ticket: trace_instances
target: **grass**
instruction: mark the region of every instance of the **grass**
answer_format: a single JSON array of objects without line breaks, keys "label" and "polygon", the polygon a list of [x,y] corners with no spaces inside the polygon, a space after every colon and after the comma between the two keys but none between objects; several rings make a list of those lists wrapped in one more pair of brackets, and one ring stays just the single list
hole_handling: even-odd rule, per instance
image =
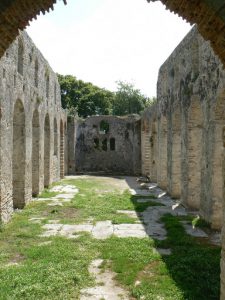
[{"label": "grass", "polygon": [[[148,197],[149,203],[138,203],[136,199],[145,197],[131,196],[128,191],[122,193],[104,185],[96,180],[79,179],[75,180],[62,180],[63,184],[72,184],[79,188],[79,192],[71,202],[65,203],[63,207],[49,207],[47,201],[38,201],[30,203],[24,210],[15,213],[11,222],[1,227],[0,234],[0,300],[10,299],[79,299],[80,289],[94,285],[94,280],[88,272],[88,267],[93,259],[100,258],[104,259],[101,269],[110,268],[115,272],[118,283],[129,291],[131,299],[142,299],[151,300],[155,299],[178,300],[197,300],[201,299],[208,300],[219,299],[219,272],[220,248],[211,246],[187,235],[179,221],[190,218],[174,217],[170,215],[164,215],[162,219],[168,232],[167,240],[162,241],[154,240],[150,238],[139,239],[135,238],[120,238],[113,236],[105,240],[95,240],[88,234],[81,234],[77,239],[68,239],[61,237],[40,237],[42,230],[41,226],[51,219],[58,219],[60,223],[71,224],[84,222],[90,218],[94,222],[111,219],[114,224],[127,223],[134,223],[135,219],[123,214],[119,214],[116,210],[136,210],[138,215],[148,207],[158,205],[153,196]],[[155,251],[156,247],[169,248],[173,251],[170,256],[162,256]],[[46,218],[39,224],[30,223],[29,218],[40,217]],[[45,190],[41,197],[49,198],[49,191]],[[98,193],[101,189],[105,190],[103,194]],[[41,244],[49,240],[51,244]],[[110,190],[106,194],[106,189]]]}]

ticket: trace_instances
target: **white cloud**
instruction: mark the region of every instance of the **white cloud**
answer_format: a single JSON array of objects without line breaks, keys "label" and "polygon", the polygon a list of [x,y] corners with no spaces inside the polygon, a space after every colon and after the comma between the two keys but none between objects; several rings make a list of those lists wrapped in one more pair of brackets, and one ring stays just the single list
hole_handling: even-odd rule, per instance
[{"label": "white cloud", "polygon": [[[60,4],[56,4],[56,12],[41,18],[30,26],[28,32],[49,62],[55,71],[64,74],[72,74],[79,78],[110,89],[115,89],[115,80],[121,80],[134,81],[137,87],[150,96],[155,95],[158,70],[160,66],[169,55],[190,28],[190,26],[179,18],[165,10],[160,3],[149,4],[144,0],[75,0],[70,0],[68,7],[64,7]],[[88,12],[88,16],[84,13],[89,1],[92,1],[92,10]],[[78,14],[80,9],[81,15]]]}]

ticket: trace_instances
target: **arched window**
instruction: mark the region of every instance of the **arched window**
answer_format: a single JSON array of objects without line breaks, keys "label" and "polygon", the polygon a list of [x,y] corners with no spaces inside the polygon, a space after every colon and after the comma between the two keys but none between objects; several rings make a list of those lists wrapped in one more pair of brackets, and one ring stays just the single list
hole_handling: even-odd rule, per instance
[{"label": "arched window", "polygon": [[18,42],[18,57],[17,68],[18,74],[19,72],[22,76],[23,75],[23,71],[24,57],[24,47],[22,39],[19,39]]}]

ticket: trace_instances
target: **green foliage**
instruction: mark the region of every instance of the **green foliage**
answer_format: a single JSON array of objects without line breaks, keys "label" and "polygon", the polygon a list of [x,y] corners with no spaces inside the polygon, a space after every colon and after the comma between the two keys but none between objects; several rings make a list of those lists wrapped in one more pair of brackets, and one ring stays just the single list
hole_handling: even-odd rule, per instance
[{"label": "green foliage", "polygon": [[67,108],[71,113],[71,114],[75,114],[76,111],[80,117],[85,117],[93,115],[109,115],[112,109],[111,107],[113,102],[114,94],[108,90],[100,88],[96,86],[91,83],[87,83],[81,80],[76,79],[76,77],[69,75],[64,76],[58,74],[58,78],[61,88],[61,94],[62,104],[63,108]]},{"label": "green foliage", "polygon": [[149,106],[150,100],[150,99],[143,95],[140,90],[135,88],[133,84],[120,81],[118,81],[117,84],[117,90],[115,94],[115,98],[113,108],[113,114],[116,115],[123,115],[134,114],[132,113],[138,114],[142,111],[148,106]]},{"label": "green foliage", "polygon": [[147,107],[153,104],[156,99],[154,98],[150,99],[143,95],[139,90],[135,88],[133,84],[120,81],[118,83],[117,91],[113,92],[96,86],[91,83],[87,83],[71,75],[65,75],[65,76],[58,74],[58,78],[61,88],[61,94],[62,104],[63,108],[67,108],[72,116],[73,115],[77,114],[81,117],[85,117],[93,115],[107,115],[111,114],[118,115],[124,115],[136,113],[138,114],[142,111]]}]

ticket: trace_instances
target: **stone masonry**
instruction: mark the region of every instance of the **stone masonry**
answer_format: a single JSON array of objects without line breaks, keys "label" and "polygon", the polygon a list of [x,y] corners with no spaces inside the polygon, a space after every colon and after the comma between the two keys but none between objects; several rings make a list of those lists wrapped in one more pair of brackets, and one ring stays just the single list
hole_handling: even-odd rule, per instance
[{"label": "stone masonry", "polygon": [[0,176],[1,180],[0,191],[0,219],[4,222],[8,221],[12,213],[14,208],[23,208],[25,204],[31,200],[32,194],[36,195],[43,190],[44,186],[47,186],[60,178],[60,171],[63,167],[60,163],[60,157],[64,155],[64,130],[66,122],[66,114],[61,107],[60,88],[56,75],[42,55],[25,32],[21,32],[17,39],[13,43],[5,53],[0,62],[0,154]]},{"label": "stone masonry", "polygon": [[100,172],[114,174],[141,174],[141,151],[140,145],[141,141],[140,134],[140,117],[136,115],[131,115],[129,116],[120,117],[114,116],[92,116],[83,121],[81,120],[70,120],[68,123],[68,131],[71,136],[72,145],[69,146],[69,173],[78,172]]},{"label": "stone masonry", "polygon": [[[210,223],[212,228],[220,230],[224,224],[224,171],[225,161],[224,157],[225,137],[225,72],[223,66],[213,52],[209,43],[205,41],[194,27],[178,46],[162,66],[159,71],[157,94],[157,102],[155,106],[145,111],[142,117],[142,172],[147,175],[161,187],[166,189],[173,198],[180,198],[182,203],[188,208],[197,210],[203,219]],[[221,300],[225,300],[225,233],[223,228],[221,268]]]},{"label": "stone masonry", "polygon": [[192,209],[199,210],[202,217],[215,229],[220,229],[222,225],[223,193],[223,166],[225,121],[224,116],[225,105],[224,101],[225,81],[225,73],[222,65],[214,54],[208,42],[204,41],[198,32],[195,26],[178,46],[162,66],[159,71],[157,97],[157,104],[144,112],[142,118],[142,169],[143,173],[150,176],[151,181],[157,182],[160,187],[166,188],[169,194],[175,198],[180,198],[184,205]]}]

